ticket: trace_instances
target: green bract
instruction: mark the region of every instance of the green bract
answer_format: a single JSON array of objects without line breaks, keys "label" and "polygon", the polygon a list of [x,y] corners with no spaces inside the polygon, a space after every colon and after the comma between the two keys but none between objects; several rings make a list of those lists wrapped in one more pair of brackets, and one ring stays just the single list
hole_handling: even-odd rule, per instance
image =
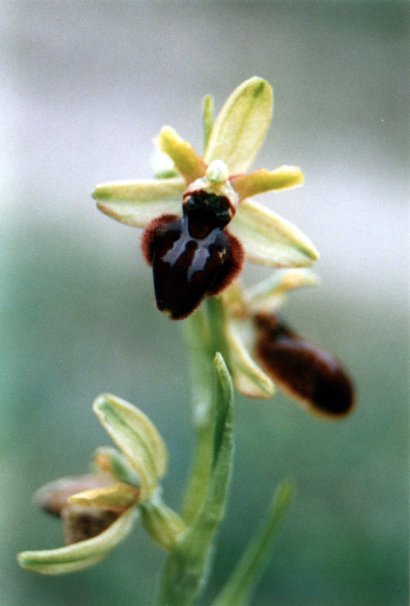
[{"label": "green bract", "polygon": [[253,77],[242,84],[230,95],[213,123],[213,108],[211,98],[206,96],[203,106],[203,119],[205,148],[203,158],[170,126],[163,127],[155,140],[156,147],[169,157],[180,177],[114,182],[98,185],[93,194],[101,211],[115,219],[130,226],[145,227],[152,220],[164,214],[181,214],[181,197],[186,188],[195,180],[205,176],[208,164],[215,161],[223,162],[228,168],[231,185],[238,195],[239,203],[235,216],[227,228],[242,242],[247,260],[270,267],[302,267],[312,265],[319,257],[317,250],[307,237],[297,228],[268,209],[252,201],[250,197],[269,191],[277,191],[300,186],[303,182],[303,174],[298,167],[285,165],[272,171],[261,169],[249,174],[243,174],[253,161],[267,133],[272,117],[273,94],[270,85],[261,78]]}]

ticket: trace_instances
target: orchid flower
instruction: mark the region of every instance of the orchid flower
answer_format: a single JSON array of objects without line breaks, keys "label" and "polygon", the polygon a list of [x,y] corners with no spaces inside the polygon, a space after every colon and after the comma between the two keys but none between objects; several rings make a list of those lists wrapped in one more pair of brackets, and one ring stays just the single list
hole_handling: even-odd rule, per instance
[{"label": "orchid flower", "polygon": [[203,114],[205,148],[202,158],[172,127],[164,126],[155,140],[156,147],[172,161],[171,170],[158,170],[158,178],[105,183],[97,186],[93,195],[100,211],[127,225],[145,228],[141,246],[145,259],[152,266],[157,307],[174,319],[183,319],[194,311],[205,297],[221,293],[240,274],[244,258],[254,263],[275,268],[309,266],[318,259],[318,253],[308,238],[295,226],[251,198],[256,195],[269,191],[277,191],[298,186],[303,183],[303,174],[298,167],[285,165],[273,170],[260,169],[246,174],[266,136],[272,117],[273,95],[270,85],[262,78],[254,77],[241,84],[229,97],[213,122],[211,98],[205,98]]}]

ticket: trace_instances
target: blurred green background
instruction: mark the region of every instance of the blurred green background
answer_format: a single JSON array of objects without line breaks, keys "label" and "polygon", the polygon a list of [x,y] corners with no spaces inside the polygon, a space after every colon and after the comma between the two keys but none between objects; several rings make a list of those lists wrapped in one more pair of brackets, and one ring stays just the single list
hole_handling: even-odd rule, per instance
[{"label": "blurred green background", "polygon": [[[406,299],[406,190],[408,182],[408,123],[403,119],[408,108],[409,4],[391,1],[169,2],[13,1],[0,4],[1,81],[2,255],[0,482],[0,605],[121,606],[151,604],[163,553],[139,530],[99,566],[74,576],[46,579],[18,569],[15,552],[61,544],[59,524],[32,508],[31,495],[40,485],[54,478],[83,472],[95,447],[110,443],[91,411],[91,402],[101,391],[110,391],[141,406],[157,424],[170,449],[170,470],[164,486],[166,499],[177,508],[189,461],[192,443],[187,362],[181,338],[181,325],[167,320],[154,309],[151,277],[139,254],[139,233],[97,213],[90,195],[96,182],[149,175],[151,140],[167,122],[200,148],[199,106],[203,94],[213,93],[219,106],[235,86],[254,74],[268,79],[275,87],[275,119],[257,165],[273,168],[284,163],[301,165],[307,178],[304,189],[264,197],[266,202],[304,230],[321,250],[321,287],[293,295],[286,311],[289,322],[339,355],[354,374],[358,392],[358,410],[347,420],[334,424],[311,418],[282,395],[268,402],[238,400],[236,414],[236,463],[230,505],[218,543],[210,585],[201,603],[208,604],[257,526],[278,480],[293,477],[298,491],[255,596],[254,606],[402,606],[407,603],[408,323]],[[266,275],[248,267],[248,279]]]}]

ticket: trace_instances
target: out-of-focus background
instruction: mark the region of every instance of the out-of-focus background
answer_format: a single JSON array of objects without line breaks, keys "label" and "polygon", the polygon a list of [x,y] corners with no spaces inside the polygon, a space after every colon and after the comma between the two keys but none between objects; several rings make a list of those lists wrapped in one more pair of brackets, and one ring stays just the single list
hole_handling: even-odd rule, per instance
[{"label": "out-of-focus background", "polygon": [[89,195],[97,182],[150,176],[151,140],[167,122],[200,149],[200,102],[203,94],[214,93],[218,108],[235,86],[254,74],[268,79],[275,87],[275,121],[256,165],[274,168],[283,163],[301,165],[307,178],[305,188],[265,197],[264,201],[303,229],[321,250],[321,287],[291,295],[286,319],[303,334],[314,337],[343,359],[356,380],[359,406],[351,417],[337,424],[313,419],[281,395],[268,402],[238,400],[236,412],[236,459],[230,506],[219,540],[210,585],[201,602],[208,605],[255,529],[279,479],[293,477],[298,490],[252,604],[256,606],[402,606],[407,603],[408,323],[406,304],[406,201],[409,157],[408,110],[409,4],[394,1],[164,2],[3,1],[0,8],[1,82],[1,297],[0,606],[150,605],[163,554],[140,529],[99,566],[74,576],[43,578],[19,569],[14,558],[18,550],[58,546],[61,542],[59,524],[32,508],[31,495],[41,484],[60,476],[83,473],[96,446],[110,443],[91,411],[91,402],[102,391],[112,392],[141,406],[157,424],[170,449],[170,470],[165,483],[165,498],[177,508],[189,461],[191,445],[189,382],[180,324],[170,322],[154,309],[150,271],[141,260],[138,232],[99,215]]}]

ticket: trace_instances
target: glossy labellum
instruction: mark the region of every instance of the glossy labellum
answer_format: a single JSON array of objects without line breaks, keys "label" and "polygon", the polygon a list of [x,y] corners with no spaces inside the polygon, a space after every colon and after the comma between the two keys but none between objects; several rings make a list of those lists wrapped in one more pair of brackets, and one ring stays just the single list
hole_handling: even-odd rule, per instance
[{"label": "glossy labellum", "polygon": [[182,218],[175,215],[163,215],[150,223],[144,233],[142,243],[143,253],[148,263],[152,266],[156,301],[158,309],[168,314],[173,319],[183,319],[194,311],[206,296],[217,294],[228,286],[241,269],[243,261],[243,250],[239,241],[225,230],[234,213],[227,197],[201,190],[188,193],[184,198]]},{"label": "glossy labellum", "polygon": [[256,354],[266,371],[279,386],[293,398],[299,401],[312,412],[331,417],[337,417],[349,413],[354,405],[354,395],[352,383],[339,361],[329,352],[310,341],[300,336],[284,324],[275,315],[259,313],[254,317],[257,330],[257,336],[255,347]]}]

